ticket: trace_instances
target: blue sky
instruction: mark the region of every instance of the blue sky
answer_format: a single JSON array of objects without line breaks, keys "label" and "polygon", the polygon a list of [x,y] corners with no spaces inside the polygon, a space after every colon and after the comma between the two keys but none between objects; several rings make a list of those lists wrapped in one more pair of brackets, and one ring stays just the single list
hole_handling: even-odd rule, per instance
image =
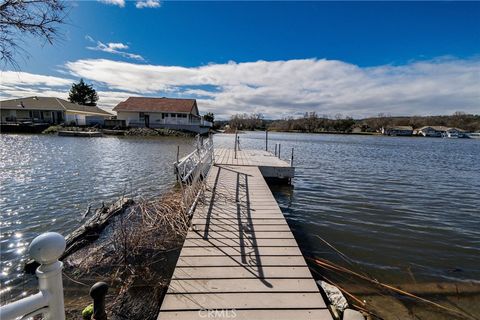
[{"label": "blue sky", "polygon": [[45,46],[35,40],[27,41],[26,48],[32,55],[20,64],[21,73],[6,70],[2,74],[2,99],[30,94],[65,96],[71,81],[83,77],[100,91],[100,105],[109,108],[130,95],[189,97],[198,98],[201,111],[212,111],[222,117],[241,111],[262,113],[271,118],[300,115],[307,111],[316,111],[320,114],[333,115],[339,113],[356,117],[374,115],[380,112],[394,114],[445,114],[459,110],[480,113],[480,2],[174,2],[105,0],[70,2],[69,23],[61,27],[65,39],[53,46]]}]

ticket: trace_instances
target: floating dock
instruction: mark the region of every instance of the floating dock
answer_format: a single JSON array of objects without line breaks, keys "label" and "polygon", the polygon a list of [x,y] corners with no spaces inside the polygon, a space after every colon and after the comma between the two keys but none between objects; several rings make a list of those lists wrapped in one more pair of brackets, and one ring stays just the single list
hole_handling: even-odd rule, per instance
[{"label": "floating dock", "polygon": [[192,220],[192,228],[188,233],[158,317],[159,320],[178,319],[215,319],[258,320],[267,319],[274,320],[333,319],[330,314],[293,235],[264,178],[264,172],[276,178],[292,178],[294,171],[290,164],[277,158],[271,153],[255,150],[237,151],[236,158],[233,150],[220,149],[215,151],[215,163],[207,176],[204,200],[197,205]]},{"label": "floating dock", "polygon": [[58,131],[58,136],[64,136],[83,137],[101,137],[103,136],[102,132],[98,132],[94,131],[90,132],[91,131]]},{"label": "floating dock", "polygon": [[246,166],[258,167],[264,178],[290,179],[294,177],[295,169],[291,164],[278,158],[273,154],[267,151],[257,150],[238,150],[235,154],[235,151],[230,149],[215,149],[215,163],[223,165]]}]

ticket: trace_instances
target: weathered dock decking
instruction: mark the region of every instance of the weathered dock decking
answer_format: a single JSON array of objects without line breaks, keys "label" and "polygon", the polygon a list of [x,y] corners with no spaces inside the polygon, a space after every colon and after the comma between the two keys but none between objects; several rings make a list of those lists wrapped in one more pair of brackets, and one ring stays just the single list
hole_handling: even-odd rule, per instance
[{"label": "weathered dock decking", "polygon": [[298,247],[293,235],[259,168],[266,165],[270,166],[289,167],[288,163],[259,151],[245,151],[237,152],[237,160],[233,156],[232,151],[219,149],[215,153],[215,164],[207,177],[205,197],[195,210],[192,222],[192,228],[188,233],[169,287],[161,308],[158,319],[243,319],[248,320],[273,319],[277,320],[332,319],[315,282]]}]

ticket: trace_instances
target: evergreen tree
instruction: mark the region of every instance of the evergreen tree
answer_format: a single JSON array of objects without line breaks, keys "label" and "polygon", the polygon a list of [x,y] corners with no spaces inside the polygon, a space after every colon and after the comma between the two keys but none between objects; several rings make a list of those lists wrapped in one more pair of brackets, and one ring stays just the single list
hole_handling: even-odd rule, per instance
[{"label": "evergreen tree", "polygon": [[71,88],[69,94],[69,102],[76,103],[81,105],[96,106],[96,102],[98,101],[98,96],[95,89],[93,89],[92,85],[89,85],[84,82],[81,78],[79,83],[74,83]]},{"label": "evergreen tree", "polygon": [[214,121],[214,114],[210,112],[209,112],[203,116],[204,120],[208,121],[213,123]]}]

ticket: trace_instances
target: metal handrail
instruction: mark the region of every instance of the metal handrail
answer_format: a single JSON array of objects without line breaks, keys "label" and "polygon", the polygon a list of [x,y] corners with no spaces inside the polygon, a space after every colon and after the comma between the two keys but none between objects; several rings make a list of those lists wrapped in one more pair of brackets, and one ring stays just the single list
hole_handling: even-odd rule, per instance
[{"label": "metal handrail", "polygon": [[177,181],[179,181],[182,192],[184,210],[190,217],[204,189],[204,179],[207,175],[214,162],[214,151],[213,140],[211,134],[206,140],[197,135],[196,144],[196,149],[186,156],[174,163],[175,172],[177,176]]},{"label": "metal handrail", "polygon": [[[198,146],[199,142],[197,142],[197,149],[175,163],[176,171],[180,181],[184,183],[188,182],[191,177],[196,171],[200,170],[203,176],[205,176],[209,169],[213,161],[213,141],[211,136],[200,146]],[[198,165],[203,164],[201,168]],[[200,139],[198,136],[197,141]]]}]

